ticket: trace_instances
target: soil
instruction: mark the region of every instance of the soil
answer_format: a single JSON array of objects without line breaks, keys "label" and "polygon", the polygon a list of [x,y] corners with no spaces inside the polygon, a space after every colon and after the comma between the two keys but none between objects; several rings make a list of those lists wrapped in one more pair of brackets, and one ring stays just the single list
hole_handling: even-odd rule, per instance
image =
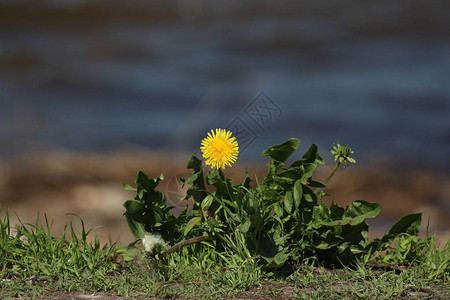
[{"label": "soil", "polygon": [[[316,289],[313,287],[309,287],[299,288],[291,284],[266,282],[261,282],[261,286],[253,287],[246,291],[242,292],[237,295],[233,296],[222,295],[222,298],[227,299],[292,299],[293,296],[301,294],[306,295],[310,295]],[[46,294],[43,298],[51,300],[61,299],[78,300],[88,299],[109,300],[141,299],[158,300],[166,298],[151,297],[149,298],[137,298],[113,296],[102,293],[88,293],[76,291],[70,292],[62,292],[59,291]],[[442,287],[438,286],[429,286],[428,288],[417,291],[412,289],[408,291],[408,296],[398,296],[392,299],[406,300],[413,298],[421,298],[448,299],[449,292],[444,291]],[[351,282],[342,282],[328,288],[345,293],[345,290],[350,288],[352,284]],[[183,297],[173,298],[176,299],[187,299]]]}]

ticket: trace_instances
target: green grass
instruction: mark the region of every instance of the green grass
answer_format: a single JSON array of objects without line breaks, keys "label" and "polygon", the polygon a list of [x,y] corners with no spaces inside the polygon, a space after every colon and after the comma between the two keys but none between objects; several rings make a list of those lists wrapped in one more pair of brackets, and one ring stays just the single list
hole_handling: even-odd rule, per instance
[{"label": "green grass", "polygon": [[[419,256],[411,266],[401,266],[401,256],[396,264],[396,255],[403,255],[404,251],[396,254],[395,249],[389,254],[390,266],[381,266],[382,257],[368,259],[364,262],[341,269],[332,270],[317,266],[312,261],[298,266],[289,266],[276,273],[258,266],[253,259],[241,260],[238,255],[215,252],[196,244],[189,245],[173,253],[167,259],[155,261],[143,256],[132,262],[124,262],[118,255],[116,247],[111,241],[103,246],[92,230],[86,230],[81,219],[73,215],[75,223],[69,222],[61,236],[56,237],[51,234],[51,225],[45,216],[43,220],[37,219],[36,224],[21,224],[13,229],[10,225],[8,211],[0,221],[0,299],[21,298],[51,298],[55,292],[71,293],[75,292],[96,293],[112,296],[175,298],[242,298],[351,299],[448,299],[450,295],[450,242],[439,248],[433,238],[421,240]],[[198,254],[192,257],[193,249]]]}]

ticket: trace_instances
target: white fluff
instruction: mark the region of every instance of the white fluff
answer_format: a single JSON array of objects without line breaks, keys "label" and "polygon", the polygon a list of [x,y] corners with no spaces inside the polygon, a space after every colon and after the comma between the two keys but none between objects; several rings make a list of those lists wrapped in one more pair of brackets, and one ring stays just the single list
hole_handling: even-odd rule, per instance
[{"label": "white fluff", "polygon": [[160,235],[155,235],[151,234],[153,235],[145,235],[142,240],[143,245],[146,252],[152,252],[152,251],[156,245],[160,244],[164,244],[164,240],[162,239]]}]

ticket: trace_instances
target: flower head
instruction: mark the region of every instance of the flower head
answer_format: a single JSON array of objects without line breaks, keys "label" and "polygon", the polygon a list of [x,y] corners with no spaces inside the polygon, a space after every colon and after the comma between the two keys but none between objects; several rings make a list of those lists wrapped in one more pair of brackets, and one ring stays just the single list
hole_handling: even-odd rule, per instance
[{"label": "flower head", "polygon": [[343,146],[338,143],[337,144],[333,144],[333,149],[330,149],[330,151],[334,157],[335,158],[335,162],[344,163],[344,167],[346,166],[347,162],[353,163],[357,162],[352,158],[349,155],[354,154],[354,152],[351,148],[351,147],[347,145]]},{"label": "flower head", "polygon": [[206,165],[210,165],[216,169],[223,169],[227,166],[231,167],[231,164],[235,162],[239,153],[238,149],[238,144],[234,137],[231,137],[232,133],[231,131],[227,131],[224,129],[217,128],[215,132],[212,129],[208,134],[206,138],[202,140],[201,144],[201,148],[203,155],[206,160]]},{"label": "flower head", "polygon": [[142,240],[143,245],[146,252],[152,252],[155,247],[155,246],[164,244],[164,240],[162,239],[160,235],[145,235]]}]

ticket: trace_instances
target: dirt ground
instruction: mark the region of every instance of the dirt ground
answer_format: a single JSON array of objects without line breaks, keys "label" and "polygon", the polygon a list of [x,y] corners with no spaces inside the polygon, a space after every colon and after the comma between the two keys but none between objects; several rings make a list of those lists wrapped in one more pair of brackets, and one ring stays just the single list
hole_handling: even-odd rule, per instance
[{"label": "dirt ground", "polygon": [[[238,294],[239,295],[229,296],[224,295],[220,298],[227,299],[260,299],[275,300],[292,299],[296,295],[311,295],[314,290],[314,287],[308,287],[300,288],[291,284],[267,282],[262,282],[259,286],[251,288]],[[47,294],[43,297],[46,299],[53,300],[61,299],[78,300],[88,299],[111,300],[139,299],[140,298],[123,297],[113,296],[101,293],[86,293],[75,291],[67,293],[58,291]],[[413,298],[416,299],[426,298],[441,299],[446,299],[448,292],[444,291],[441,287],[435,286],[430,286],[425,289],[418,291],[412,289],[408,291],[408,296],[398,296],[393,299],[404,300]],[[328,288],[338,291],[336,292],[344,292],[351,287],[352,283],[350,282],[342,282]],[[152,297],[143,299],[156,300],[161,300],[165,298]],[[184,297],[174,299],[185,299]]]},{"label": "dirt ground", "polygon": [[[34,223],[38,214],[46,214],[49,220],[53,220],[53,232],[56,236],[61,233],[65,223],[73,218],[67,213],[75,213],[83,219],[87,228],[97,227],[95,231],[103,241],[107,241],[109,236],[123,246],[133,241],[123,215],[124,209],[122,205],[125,200],[134,198],[133,193],[123,189],[122,182],[132,184],[136,173],[141,169],[151,177],[155,177],[163,173],[165,178],[160,184],[159,190],[165,193],[168,200],[172,205],[180,204],[177,197],[183,194],[183,190],[176,180],[189,172],[185,167],[190,155],[171,155],[145,152],[136,153],[86,154],[61,152],[32,154],[18,159],[0,162],[0,202],[2,209],[1,216],[8,207],[13,225],[20,220],[24,223]],[[429,233],[436,233],[439,238],[446,239],[450,238],[450,174],[419,170],[393,170],[382,164],[363,167],[351,166],[339,171],[329,184],[328,192],[334,195],[335,202],[341,205],[347,205],[356,200],[365,200],[371,202],[379,202],[382,206],[382,211],[378,217],[370,221],[370,236],[381,236],[400,216],[410,213],[423,212],[421,234],[426,233],[427,221]],[[265,166],[248,164],[244,166],[237,164],[231,168],[225,170],[225,174],[236,182],[243,179],[247,170],[253,179],[255,174],[261,179],[266,171]],[[321,168],[316,180],[324,179],[330,168]],[[74,219],[74,224],[80,223]]]}]

